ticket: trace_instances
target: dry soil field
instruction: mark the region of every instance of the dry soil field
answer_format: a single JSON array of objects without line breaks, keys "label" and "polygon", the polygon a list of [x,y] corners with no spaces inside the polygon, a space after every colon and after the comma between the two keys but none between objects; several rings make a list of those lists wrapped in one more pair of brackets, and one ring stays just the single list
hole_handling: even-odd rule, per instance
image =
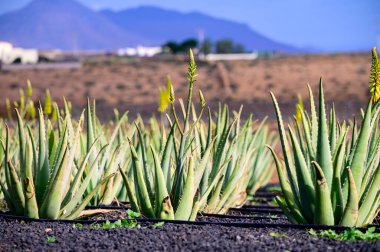
[{"label": "dry soil field", "polygon": [[[260,59],[253,61],[215,62],[198,62],[199,75],[196,86],[201,88],[209,105],[214,106],[220,101],[230,103],[234,108],[238,108],[240,103],[244,104],[246,113],[253,113],[261,119],[267,113],[271,119],[274,115],[268,91],[273,91],[288,114],[293,112],[298,93],[306,100],[307,96],[306,83],[310,83],[315,89],[321,75],[325,84],[325,92],[327,100],[334,99],[340,116],[345,117],[354,113],[364,104],[368,96],[368,85],[371,54],[345,54],[282,56],[266,59]],[[157,111],[157,101],[159,86],[165,86],[166,76],[170,75],[174,84],[177,97],[184,97],[187,91],[186,72],[186,60],[130,59],[121,59],[110,58],[97,61],[85,62],[80,69],[57,69],[43,70],[31,69],[0,72],[0,101],[2,108],[6,97],[13,99],[18,98],[19,87],[25,87],[27,78],[31,80],[34,88],[34,96],[36,100],[43,98],[44,90],[49,88],[55,100],[62,101],[63,95],[77,107],[82,107],[88,97],[97,99],[99,115],[105,118],[112,114],[112,108],[117,106],[121,111],[129,109],[132,115],[139,113],[147,116],[152,110]]]}]

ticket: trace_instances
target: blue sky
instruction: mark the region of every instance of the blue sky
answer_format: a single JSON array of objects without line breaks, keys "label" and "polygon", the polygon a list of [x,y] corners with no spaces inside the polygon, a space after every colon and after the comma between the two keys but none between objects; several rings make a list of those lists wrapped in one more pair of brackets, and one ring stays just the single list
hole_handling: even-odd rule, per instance
[{"label": "blue sky", "polygon": [[[301,47],[310,47],[317,48],[327,51],[339,51],[368,50],[377,44],[380,48],[380,0],[233,0],[159,0],[78,0],[89,7],[96,9],[110,8],[116,10],[144,5],[150,5],[187,12],[192,11],[198,11],[215,16],[249,24],[255,30],[275,40]],[[26,5],[30,0],[0,0],[0,14]]]}]

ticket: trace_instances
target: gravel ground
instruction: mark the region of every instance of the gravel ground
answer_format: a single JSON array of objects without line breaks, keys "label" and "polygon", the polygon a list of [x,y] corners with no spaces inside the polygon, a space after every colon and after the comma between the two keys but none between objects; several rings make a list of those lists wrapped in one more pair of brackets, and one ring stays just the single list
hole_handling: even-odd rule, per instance
[{"label": "gravel ground", "polygon": [[[360,251],[380,251],[380,242],[358,241],[338,241],[325,238],[318,238],[303,230],[280,228],[245,228],[209,225],[200,226],[194,225],[165,224],[160,227],[155,228],[149,223],[141,224],[140,228],[130,229],[126,228],[108,229],[91,229],[86,226],[82,229],[73,228],[72,224],[53,222],[29,222],[10,220],[0,218],[0,251],[117,251],[239,251]],[[48,237],[56,237],[56,242],[48,242]]]}]

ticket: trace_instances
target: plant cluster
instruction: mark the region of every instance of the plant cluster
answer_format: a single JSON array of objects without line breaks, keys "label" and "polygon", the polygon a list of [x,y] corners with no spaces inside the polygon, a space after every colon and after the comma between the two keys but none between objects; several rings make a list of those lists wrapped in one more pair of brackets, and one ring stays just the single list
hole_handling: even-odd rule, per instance
[{"label": "plant cluster", "polygon": [[[199,211],[210,213],[225,213],[230,207],[242,205],[247,197],[247,187],[250,193],[254,193],[260,185],[266,183],[272,174],[270,166],[270,155],[264,150],[265,141],[274,141],[273,137],[269,136],[267,128],[262,124],[254,127],[251,117],[242,124],[240,116],[241,110],[231,117],[227,106],[220,107],[214,123],[210,110],[208,110],[207,124],[203,122],[202,115],[205,108],[205,102],[202,92],[199,92],[199,96],[201,108],[198,114],[192,102],[193,90],[196,79],[196,65],[191,52],[188,70],[189,91],[186,105],[180,100],[181,113],[176,112],[174,89],[169,79],[167,89],[161,91],[160,100],[160,110],[164,111],[171,105],[172,120],[168,117],[170,128],[169,134],[165,131],[165,127],[156,127],[155,132],[161,132],[153,137],[151,142],[137,124],[138,140],[136,146],[130,140],[130,148],[132,159],[132,165],[131,176],[121,171],[126,187],[129,199],[133,210],[142,212],[145,217],[184,220],[194,220]],[[183,124],[179,123],[181,115]]]},{"label": "plant cluster", "polygon": [[288,126],[289,132],[285,131],[283,119],[275,96],[271,93],[276,112],[284,162],[280,161],[274,151],[270,148],[276,164],[283,195],[276,198],[284,212],[293,223],[305,223],[350,226],[364,226],[370,224],[377,215],[380,205],[380,136],[378,124],[380,107],[377,92],[379,85],[379,64],[375,48],[372,52],[373,57],[370,80],[372,97],[369,101],[366,110],[362,111],[360,127],[356,119],[349,122],[339,122],[333,105],[328,116],[326,112],[322,81],[319,86],[319,108],[316,110],[313,94],[309,86],[310,102],[310,114],[300,106],[297,107],[298,115],[292,124]]},{"label": "plant cluster", "polygon": [[[183,101],[179,100],[180,114],[175,105],[174,89],[169,79],[167,88],[160,91],[160,110],[163,114],[170,107],[171,114],[158,120],[153,116],[146,125],[140,116],[130,124],[126,113],[121,116],[115,110],[115,119],[108,123],[102,123],[96,115],[95,102],[88,101],[87,107],[78,120],[72,117],[69,103],[64,100],[63,110],[53,102],[48,91],[44,104],[35,109],[31,98],[32,90],[30,83],[27,90],[27,100],[37,112],[34,116],[28,112],[32,109],[20,105],[25,98],[22,94],[19,102],[15,102],[16,112],[16,125],[12,119],[13,114],[9,112],[9,119],[0,125],[0,195],[4,198],[11,213],[33,218],[64,219],[74,219],[80,217],[83,209],[89,205],[107,205],[115,201],[129,201],[133,210],[140,213],[145,217],[169,219],[194,220],[199,211],[210,213],[225,213],[230,207],[242,205],[249,194],[253,194],[262,185],[266,184],[272,175],[273,171],[270,153],[264,146],[268,143],[275,143],[276,139],[265,124],[253,121],[252,116],[243,122],[240,116],[242,110],[231,112],[227,106],[220,106],[218,111],[214,114],[207,108],[203,94],[199,92],[200,113],[193,102],[193,90],[197,74],[193,56],[191,52],[187,78],[189,83],[189,94],[185,105]],[[206,121],[201,116],[207,111]]]}]

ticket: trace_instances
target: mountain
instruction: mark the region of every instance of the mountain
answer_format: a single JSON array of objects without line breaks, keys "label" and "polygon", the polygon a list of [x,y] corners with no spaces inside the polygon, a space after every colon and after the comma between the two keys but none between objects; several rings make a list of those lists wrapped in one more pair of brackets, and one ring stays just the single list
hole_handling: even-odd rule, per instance
[{"label": "mountain", "polygon": [[213,17],[197,12],[184,13],[176,11],[163,9],[156,7],[144,6],[120,11],[104,10],[99,12],[119,26],[130,32],[137,34],[143,34],[149,36],[152,44],[160,45],[170,40],[175,40],[180,41],[191,37],[196,39],[202,32],[204,37],[209,38],[214,41],[220,39],[228,38],[242,44],[248,49],[293,52],[300,51],[297,48],[274,41],[252,30],[249,26],[245,24]]},{"label": "mountain", "polygon": [[112,50],[123,47],[140,45],[153,46],[161,45],[170,40],[179,41],[190,38],[198,38],[199,33],[203,33],[205,37],[214,40],[228,38],[244,45],[246,49],[291,52],[298,52],[300,49],[274,41],[252,30],[248,25],[213,17],[197,12],[185,13],[153,7],[141,7],[117,11],[106,10],[97,12],[83,5],[75,0],[33,0],[26,6],[18,10],[4,14],[0,16],[0,40],[8,41],[17,46],[28,48],[74,50]]},{"label": "mountain", "polygon": [[23,8],[0,16],[0,40],[9,41],[15,45],[27,48],[50,49],[77,50],[102,50],[113,49],[129,45],[133,45],[146,41],[139,36],[124,30],[105,18],[104,16],[92,10],[73,0],[35,0]]}]

